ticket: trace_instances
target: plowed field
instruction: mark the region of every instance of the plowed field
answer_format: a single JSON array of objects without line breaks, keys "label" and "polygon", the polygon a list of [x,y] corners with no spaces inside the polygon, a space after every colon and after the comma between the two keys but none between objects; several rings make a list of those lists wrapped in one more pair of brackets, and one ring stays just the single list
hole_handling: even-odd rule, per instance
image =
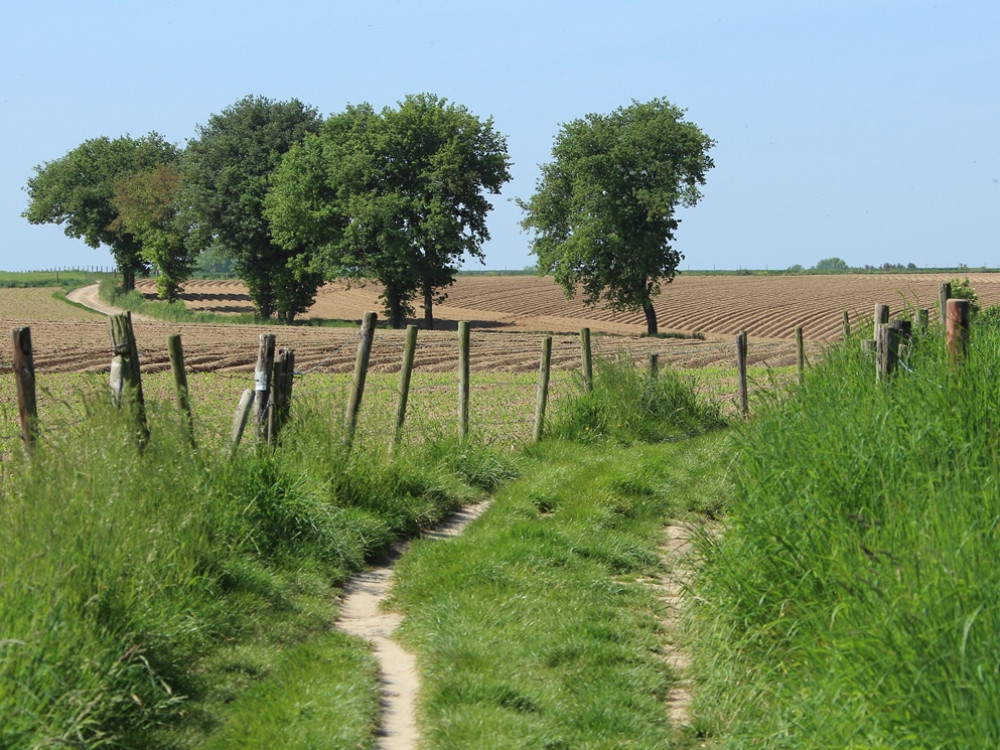
[{"label": "plowed field", "polygon": [[[751,363],[780,366],[794,363],[794,327],[803,326],[811,354],[841,333],[844,309],[857,321],[868,315],[876,302],[888,303],[895,312],[906,307],[933,307],[943,275],[847,275],[843,276],[743,277],[680,276],[666,288],[657,305],[662,331],[703,332],[708,341],[639,338],[644,328],[640,314],[584,307],[577,299],[567,300],[551,279],[520,276],[460,276],[446,303],[434,308],[440,331],[420,331],[415,369],[429,372],[453,370],[457,351],[454,331],[460,319],[472,323],[472,370],[520,372],[537,368],[541,331],[554,334],[553,365],[557,368],[577,367],[579,360],[578,330],[587,325],[595,332],[594,347],[599,354],[628,349],[638,361],[655,351],[663,365],[694,368],[733,363],[732,334],[746,328],[751,342]],[[353,368],[355,328],[166,323],[138,320],[135,325],[144,370],[155,372],[169,367],[165,338],[172,333],[181,333],[188,367],[195,372],[248,372],[253,369],[260,332],[275,332],[279,345],[295,348],[298,369],[343,373]],[[50,290],[4,289],[0,291],[0,320],[8,326],[31,324],[37,367],[41,371],[103,371],[111,362],[106,319],[52,299]],[[306,318],[358,321],[365,310],[380,310],[379,287],[330,284],[323,288]],[[237,281],[194,281],[185,285],[184,302],[191,308],[237,313],[252,310],[245,288]],[[371,360],[373,372],[390,372],[398,370],[403,332],[379,330]],[[1000,275],[974,274],[969,278],[986,306],[1000,302]],[[12,364],[9,345],[0,353],[0,363],[6,370]],[[140,287],[152,296],[152,282],[141,282]]]},{"label": "plowed field", "polygon": [[[747,330],[752,339],[792,339],[795,327],[802,326],[808,340],[823,340],[840,337],[844,310],[854,317],[870,316],[875,303],[887,303],[896,311],[906,308],[932,308],[936,302],[939,285],[950,277],[930,274],[890,275],[742,276],[679,276],[663,290],[656,304],[661,331],[687,332],[698,331],[712,337],[729,338],[740,330]],[[641,312],[616,312],[597,307],[585,308],[578,298],[567,300],[561,289],[549,278],[526,276],[461,276],[450,290],[447,301],[434,309],[442,328],[454,328],[458,320],[469,320],[474,327],[511,331],[576,331],[583,325],[606,333],[639,334],[646,330]],[[380,310],[379,287],[330,284],[322,289],[312,309],[304,317],[358,320],[366,310]],[[184,300],[189,307],[226,313],[253,312],[243,284],[237,281],[199,281],[186,284]],[[969,278],[985,306],[1000,303],[1000,274],[969,274]],[[148,280],[139,286],[152,297],[154,284]]]}]

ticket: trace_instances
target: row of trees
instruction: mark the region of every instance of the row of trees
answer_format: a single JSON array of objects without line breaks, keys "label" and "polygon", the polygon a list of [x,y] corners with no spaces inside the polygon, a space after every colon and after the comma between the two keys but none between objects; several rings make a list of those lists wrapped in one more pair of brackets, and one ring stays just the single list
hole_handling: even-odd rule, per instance
[{"label": "row of trees", "polygon": [[[247,96],[197,128],[197,136],[181,149],[154,132],[142,138],[90,139],[61,158],[37,167],[27,186],[29,205],[23,215],[32,223],[63,223],[67,235],[110,248],[128,291],[137,277],[157,267],[159,296],[174,299],[201,251],[232,259],[237,275],[246,283],[257,314],[290,322],[312,304],[320,284],[331,278],[368,279],[380,283],[390,324],[401,327],[420,298],[426,327],[433,328],[433,305],[443,300],[465,256],[482,260],[490,201],[510,178],[506,139],[494,129],[492,119],[481,120],[464,108],[430,94],[418,94],[380,112],[363,103],[326,118],[297,100],[282,102]],[[697,203],[711,159],[706,152],[715,144],[665,99],[621,108],[610,115],[591,115],[563,126],[531,200],[520,202],[540,273],[552,273],[569,295],[581,288],[588,305],[603,299],[616,309],[643,309],[651,334],[658,329],[652,299],[673,277],[682,255],[671,246],[678,224],[675,207]]]}]

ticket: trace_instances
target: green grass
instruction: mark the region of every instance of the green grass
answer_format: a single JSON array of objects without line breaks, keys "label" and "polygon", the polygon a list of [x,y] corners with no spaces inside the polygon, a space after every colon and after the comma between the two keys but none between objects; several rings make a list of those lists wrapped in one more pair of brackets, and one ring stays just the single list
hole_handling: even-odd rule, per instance
[{"label": "green grass", "polygon": [[1000,389],[1000,339],[994,329],[976,328],[969,358],[959,369],[949,365],[938,337],[918,337],[903,369],[889,382],[876,386],[872,361],[861,354],[858,339],[829,351],[824,362],[808,371],[804,386],[773,398],[740,433],[734,470],[737,486],[722,538],[703,540],[704,565],[695,588],[698,614],[691,631],[697,645],[698,727],[726,747],[888,747],[897,748],[994,747],[1000,744],[1000,672],[996,646],[1000,638],[1000,575],[998,566],[1000,436],[996,429]]},{"label": "green grass", "polygon": [[[191,310],[181,301],[149,300],[138,290],[123,292],[115,278],[109,277],[100,281],[99,296],[106,302],[119,308],[162,320],[173,322],[243,324],[262,324],[285,325],[274,318],[264,319],[251,314],[224,314]],[[358,321],[336,320],[309,318],[293,321],[293,325],[317,327],[341,327],[356,326]]]},{"label": "green grass", "polygon": [[[492,472],[457,472],[439,457],[454,451],[428,442],[408,449],[391,463],[384,452],[344,451],[341,433],[330,427],[329,414],[303,400],[281,446],[272,452],[244,448],[231,462],[217,449],[190,450],[176,409],[151,405],[152,439],[140,457],[127,418],[105,407],[97,390],[79,393],[84,420],[63,431],[46,431],[29,461],[17,445],[3,466],[0,500],[0,747],[17,748],[65,744],[82,747],[189,747],[208,741],[231,747],[241,737],[279,725],[294,727],[281,740],[284,747],[316,747],[313,740],[337,721],[335,747],[364,747],[378,718],[371,658],[365,645],[330,633],[335,614],[334,587],[401,538],[434,524],[460,504],[479,498],[484,487],[513,472],[509,456],[469,444],[463,466],[492,466]],[[310,664],[328,674],[309,674]]]},{"label": "green grass", "polygon": [[543,443],[531,450],[521,479],[501,489],[487,514],[458,538],[446,542],[418,540],[398,565],[394,604],[406,614],[401,637],[417,652],[423,677],[421,719],[427,748],[643,748],[666,747],[684,736],[665,721],[664,700],[675,678],[663,659],[662,606],[643,579],[660,571],[657,548],[664,524],[671,518],[693,518],[717,508],[723,485],[717,466],[725,459],[721,432],[683,443],[613,447],[559,442]]},{"label": "green grass", "polygon": [[0,271],[0,288],[53,287],[63,287],[67,290],[91,284],[103,278],[112,278],[112,274],[97,272],[91,272],[80,270],[70,270],[68,271],[43,271],[21,272]]}]

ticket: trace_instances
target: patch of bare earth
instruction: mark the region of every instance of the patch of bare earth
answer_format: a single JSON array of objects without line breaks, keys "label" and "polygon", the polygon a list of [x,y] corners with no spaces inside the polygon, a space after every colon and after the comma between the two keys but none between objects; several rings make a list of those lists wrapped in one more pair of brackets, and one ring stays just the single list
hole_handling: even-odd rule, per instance
[{"label": "patch of bare earth", "polygon": [[[419,688],[419,677],[415,657],[391,638],[403,619],[398,613],[382,611],[382,603],[388,596],[391,588],[394,563],[405,550],[407,545],[399,545],[385,564],[355,576],[345,585],[338,624],[343,631],[371,642],[380,669],[382,714],[377,746],[381,750],[410,750],[417,747],[419,740],[415,706]],[[444,538],[457,535],[470,523],[481,515],[489,505],[489,500],[464,508],[454,514],[446,523],[422,535],[431,538]]]},{"label": "patch of bare earth", "polygon": [[669,722],[676,732],[690,724],[691,682],[689,678],[690,659],[681,640],[682,596],[691,574],[691,527],[674,524],[664,529],[664,539],[660,547],[660,554],[664,567],[663,575],[648,582],[657,589],[658,597],[664,606],[662,622],[667,640],[663,657],[677,678],[667,697],[666,705]]}]

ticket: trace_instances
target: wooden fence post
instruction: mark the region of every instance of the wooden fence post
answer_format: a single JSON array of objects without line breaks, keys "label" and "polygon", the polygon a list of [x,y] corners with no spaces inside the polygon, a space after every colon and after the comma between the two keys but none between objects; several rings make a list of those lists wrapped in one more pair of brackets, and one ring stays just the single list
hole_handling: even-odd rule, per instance
[{"label": "wooden fence post", "polygon": [[951,286],[950,282],[944,282],[939,287],[939,298],[940,318],[942,330],[946,330],[947,326],[947,303],[951,296]]},{"label": "wooden fence post", "polygon": [[149,438],[149,430],[146,418],[138,354],[130,311],[123,314],[109,316],[109,326],[113,355],[110,375],[112,395],[116,405],[120,407],[125,402],[133,412],[137,429],[137,440],[140,451],[144,450]]},{"label": "wooden fence post", "polygon": [[898,318],[894,318],[887,323],[879,326],[876,341],[876,371],[877,381],[888,380],[897,368],[901,343],[903,339],[903,322]]},{"label": "wooden fence post", "polygon": [[925,308],[924,308],[917,311],[917,329],[922,335],[927,333],[929,322],[929,311]]},{"label": "wooden fence post", "polygon": [[469,429],[470,368],[470,335],[469,322],[461,321],[458,328],[459,340],[459,377],[458,430],[460,439],[464,440],[468,437]]},{"label": "wooden fence post", "polygon": [[589,326],[580,330],[580,335],[582,355],[582,372],[584,383],[584,389],[586,393],[590,393],[593,387],[592,351],[591,346],[591,334]]},{"label": "wooden fence post", "polygon": [[254,375],[255,395],[253,412],[254,416],[255,432],[257,439],[262,441],[266,440],[267,421],[267,413],[271,392],[271,382],[273,370],[275,353],[275,334],[266,333],[260,334],[258,355]]},{"label": "wooden fence post", "polygon": [[348,448],[352,445],[357,423],[357,419],[363,396],[368,366],[373,340],[377,314],[370,311],[364,314],[359,333],[359,342],[351,391],[345,420],[346,434],[346,441]]},{"label": "wooden fence post", "polygon": [[234,456],[243,434],[251,412],[254,403],[255,391],[247,388],[243,393],[236,409],[235,413],[229,441],[229,451],[230,457]]},{"label": "wooden fence post", "polygon": [[738,381],[738,390],[740,406],[740,411],[743,418],[747,418],[749,414],[748,405],[747,368],[747,355],[748,343],[746,331],[741,331],[736,337]]},{"label": "wooden fence post", "polygon": [[843,313],[843,335],[845,340],[849,339],[851,335],[851,329],[849,313],[845,310]]},{"label": "wooden fence post", "polygon": [[268,413],[267,426],[267,444],[271,446],[275,445],[279,434],[288,419],[290,408],[294,378],[294,350],[283,347],[277,353],[274,364],[271,387],[271,395]]},{"label": "wooden fence post", "polygon": [[37,407],[33,353],[29,327],[12,328],[13,346],[14,350],[13,363],[16,384],[21,431],[21,436],[25,446],[30,452],[37,437]]},{"label": "wooden fence post", "polygon": [[417,325],[407,325],[406,336],[398,386],[395,428],[390,450],[395,450],[401,439],[408,401],[418,330]]},{"label": "wooden fence post", "polygon": [[805,356],[803,327],[796,327],[795,332],[797,351],[797,367],[798,383],[800,387],[804,384]]},{"label": "wooden fence post", "polygon": [[946,327],[947,349],[950,360],[957,365],[967,354],[969,342],[971,307],[970,299],[948,299],[946,305]]},{"label": "wooden fence post", "polygon": [[192,448],[196,447],[192,412],[190,402],[181,338],[179,334],[168,335],[167,345],[178,404],[184,418]]},{"label": "wooden fence post", "polygon": [[549,386],[552,343],[552,336],[547,336],[543,339],[536,402],[534,437],[534,442],[539,442],[542,438]]}]

